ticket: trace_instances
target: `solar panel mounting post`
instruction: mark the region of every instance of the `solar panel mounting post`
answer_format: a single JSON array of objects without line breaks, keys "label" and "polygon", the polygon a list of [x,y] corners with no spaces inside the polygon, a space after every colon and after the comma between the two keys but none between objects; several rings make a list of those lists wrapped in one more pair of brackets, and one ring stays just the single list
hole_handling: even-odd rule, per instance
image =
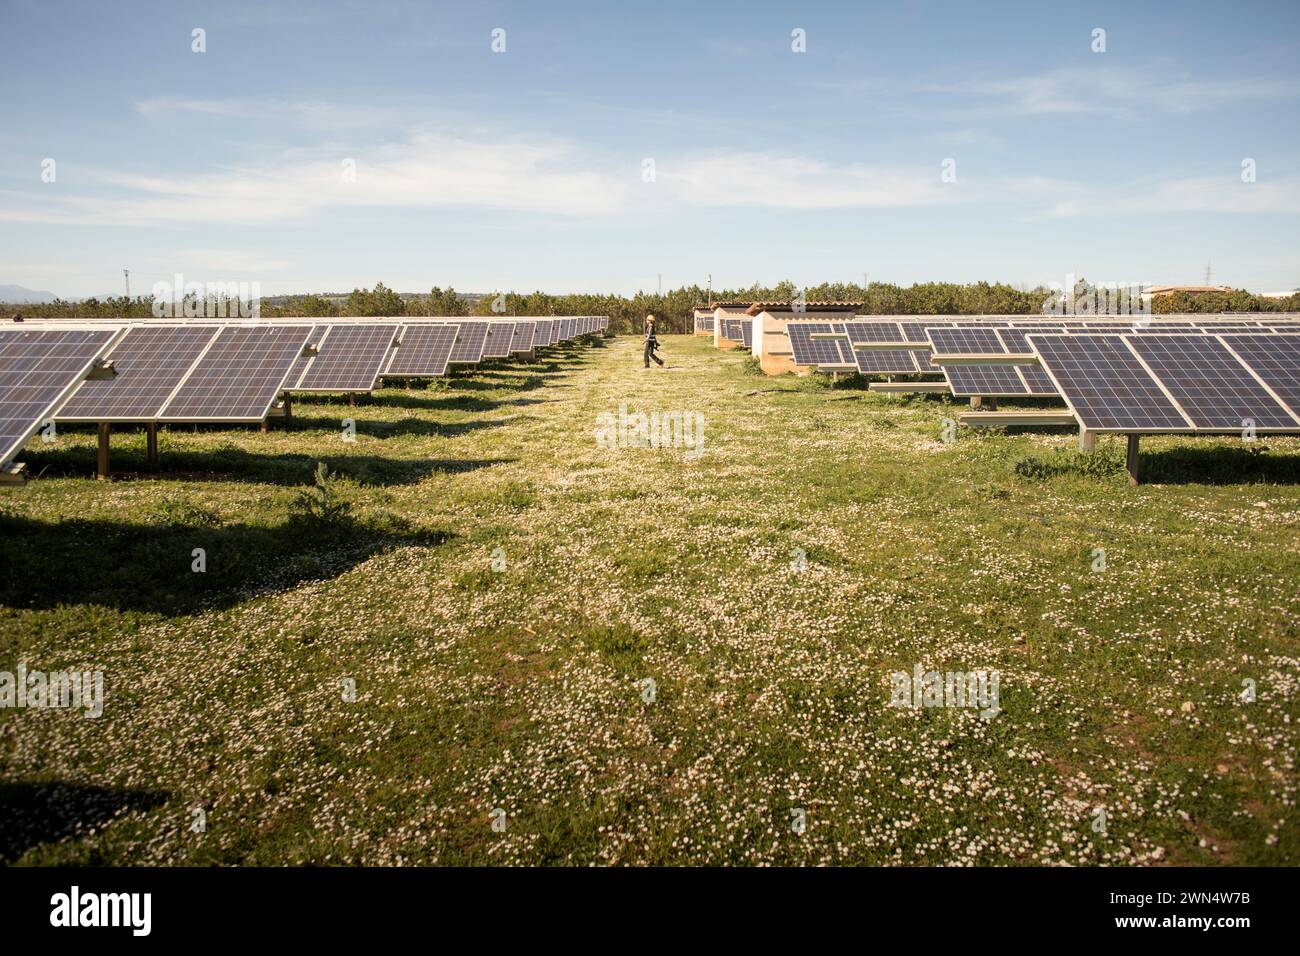
[{"label": "solar panel mounting post", "polygon": [[1093,453],[1096,449],[1096,435],[1094,431],[1084,428],[1081,425],[1079,435],[1079,451],[1086,453]]},{"label": "solar panel mounting post", "polygon": [[110,476],[110,424],[106,422],[97,423],[98,435],[98,445],[96,475],[96,480],[108,480]]},{"label": "solar panel mounting post", "polygon": [[146,463],[149,468],[154,469],[158,468],[158,436],[157,432],[158,426],[156,422],[150,422],[146,424]]},{"label": "solar panel mounting post", "polygon": [[1130,485],[1135,486],[1139,485],[1139,435],[1130,433],[1127,436],[1126,468],[1129,478]]}]

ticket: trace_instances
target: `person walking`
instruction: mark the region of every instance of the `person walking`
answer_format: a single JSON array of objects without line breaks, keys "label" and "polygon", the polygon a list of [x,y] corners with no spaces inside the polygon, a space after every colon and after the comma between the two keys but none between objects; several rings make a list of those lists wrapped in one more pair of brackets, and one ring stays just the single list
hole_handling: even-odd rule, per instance
[{"label": "person walking", "polygon": [[652,358],[661,368],[665,363],[656,353],[658,345],[656,334],[656,321],[654,316],[651,314],[646,316],[644,327],[645,337],[644,364],[648,370]]}]

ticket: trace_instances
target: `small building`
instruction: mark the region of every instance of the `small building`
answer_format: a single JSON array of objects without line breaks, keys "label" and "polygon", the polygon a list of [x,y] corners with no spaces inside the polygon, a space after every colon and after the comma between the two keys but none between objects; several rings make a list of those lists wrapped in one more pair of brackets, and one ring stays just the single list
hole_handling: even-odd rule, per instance
[{"label": "small building", "polygon": [[1195,294],[1216,293],[1225,293],[1233,291],[1231,288],[1223,286],[1193,285],[1153,285],[1143,289],[1143,296],[1160,297],[1181,293]]}]

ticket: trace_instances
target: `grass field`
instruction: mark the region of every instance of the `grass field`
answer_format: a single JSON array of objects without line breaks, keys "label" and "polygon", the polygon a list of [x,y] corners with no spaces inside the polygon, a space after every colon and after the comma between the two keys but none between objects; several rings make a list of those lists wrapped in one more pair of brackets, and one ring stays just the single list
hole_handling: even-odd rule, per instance
[{"label": "grass field", "polygon": [[[704,339],[664,338],[668,369],[642,370],[637,339],[568,348],[537,364],[477,368],[425,389],[383,391],[355,405],[304,399],[269,432],[176,428],[161,434],[162,473],[143,474],[144,433],[114,433],[115,482],[94,483],[94,432],[65,430],[52,446],[33,441],[25,458],[36,481],[0,493],[0,669],[103,670],[107,703],[98,720],[65,710],[0,709],[0,860],[13,863],[718,864],[1300,864],[1300,670],[1300,439],[1143,439],[1144,486],[1128,487],[1118,439],[1101,439],[1097,457],[1081,458],[1068,431],[939,435],[959,405],[749,374],[739,353],[716,353]],[[891,708],[892,672],[997,670],[1001,711],[989,720],[970,708]],[[705,450],[600,447],[596,416],[628,411],[686,411],[705,415]],[[301,502],[318,460],[342,474],[333,493],[351,509],[335,519]],[[356,419],[356,442],[342,440],[342,419]],[[206,551],[206,572],[191,571],[195,547]]]}]

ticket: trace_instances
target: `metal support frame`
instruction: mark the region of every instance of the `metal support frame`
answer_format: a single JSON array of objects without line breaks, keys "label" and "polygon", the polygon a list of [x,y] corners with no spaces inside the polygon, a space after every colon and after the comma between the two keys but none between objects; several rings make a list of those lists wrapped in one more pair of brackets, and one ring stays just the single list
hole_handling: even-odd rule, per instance
[{"label": "metal support frame", "polygon": [[111,427],[109,423],[102,422],[97,424],[98,436],[98,445],[96,475],[96,480],[107,480],[111,477],[110,462],[110,435]]},{"label": "metal support frame", "polygon": [[1139,472],[1139,435],[1135,434],[1127,434],[1126,467],[1131,485],[1136,486],[1140,483]]}]

